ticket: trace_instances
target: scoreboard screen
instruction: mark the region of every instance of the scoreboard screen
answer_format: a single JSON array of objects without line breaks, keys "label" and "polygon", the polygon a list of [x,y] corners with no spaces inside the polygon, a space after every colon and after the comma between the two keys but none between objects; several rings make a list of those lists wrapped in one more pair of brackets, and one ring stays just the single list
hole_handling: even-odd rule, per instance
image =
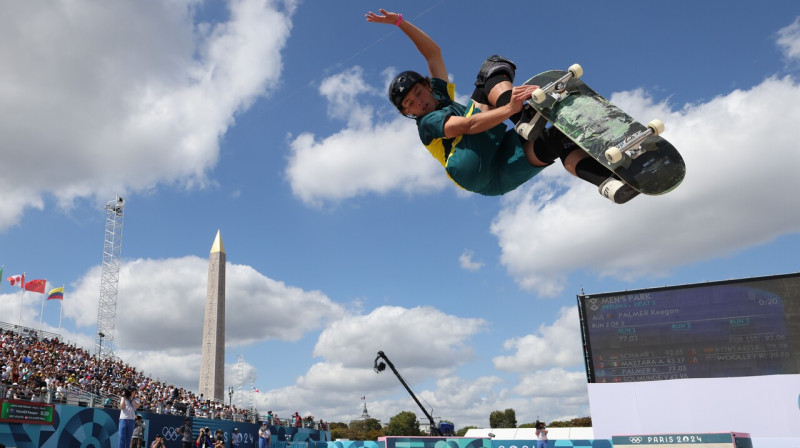
[{"label": "scoreboard screen", "polygon": [[641,290],[578,296],[587,375],[590,383],[613,383],[695,378],[716,378],[800,373],[800,274],[785,275]]}]

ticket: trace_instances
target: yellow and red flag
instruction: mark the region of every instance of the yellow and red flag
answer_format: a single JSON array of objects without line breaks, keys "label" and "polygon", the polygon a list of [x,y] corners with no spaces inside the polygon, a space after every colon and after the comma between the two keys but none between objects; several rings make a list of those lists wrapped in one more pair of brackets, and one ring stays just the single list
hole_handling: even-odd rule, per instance
[{"label": "yellow and red flag", "polygon": [[42,279],[36,279],[28,282],[24,285],[25,290],[34,292],[42,294],[45,292],[46,280]]}]

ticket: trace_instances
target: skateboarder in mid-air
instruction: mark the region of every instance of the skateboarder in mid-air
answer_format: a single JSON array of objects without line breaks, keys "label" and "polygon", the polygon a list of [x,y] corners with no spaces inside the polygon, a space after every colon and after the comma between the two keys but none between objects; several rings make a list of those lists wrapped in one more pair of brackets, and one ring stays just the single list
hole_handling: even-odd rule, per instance
[{"label": "skateboarder in mid-air", "polygon": [[[389,99],[402,114],[416,121],[421,141],[436,159],[443,165],[448,176],[462,188],[484,195],[501,195],[513,190],[559,159],[570,173],[599,187],[600,194],[618,204],[627,202],[638,194],[636,190],[614,177],[612,172],[583,151],[554,127],[545,128],[546,122],[529,107],[522,106],[538,86],[513,86],[516,66],[510,61],[497,55],[488,57],[479,71],[471,99],[466,106],[454,101],[455,86],[447,82],[447,72],[439,46],[425,33],[398,14],[380,8],[379,13],[368,12],[365,17],[368,22],[396,25],[406,34],[427,62],[430,78],[413,71],[404,71],[395,77],[389,87]],[[515,123],[516,131],[507,129],[503,122],[508,119]]]}]

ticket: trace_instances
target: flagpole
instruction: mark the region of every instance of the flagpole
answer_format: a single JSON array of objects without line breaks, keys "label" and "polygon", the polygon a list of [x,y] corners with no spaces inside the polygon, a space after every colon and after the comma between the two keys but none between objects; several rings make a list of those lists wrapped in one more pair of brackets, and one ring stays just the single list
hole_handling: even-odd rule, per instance
[{"label": "flagpole", "polygon": [[43,292],[42,293],[41,305],[40,318],[39,332],[41,333],[42,327],[43,314],[44,304],[44,291],[48,291],[46,287],[47,283],[46,278],[45,280],[45,287]]},{"label": "flagpole", "polygon": [[25,274],[23,271],[21,286],[22,290],[21,295],[19,311],[18,326],[18,334],[21,338],[21,319],[23,303],[23,299],[25,290],[24,286],[25,282],[24,280],[25,278]]},{"label": "flagpole", "polygon": [[[59,337],[60,337],[62,321],[63,309],[63,291],[62,293],[62,300],[60,300],[60,307],[59,326]],[[62,285],[62,287],[63,289],[65,285]]]}]

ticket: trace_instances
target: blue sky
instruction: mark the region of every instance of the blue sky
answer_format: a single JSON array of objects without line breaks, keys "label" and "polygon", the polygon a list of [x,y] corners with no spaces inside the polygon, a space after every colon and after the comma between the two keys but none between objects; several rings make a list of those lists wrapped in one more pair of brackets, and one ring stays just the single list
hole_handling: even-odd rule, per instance
[{"label": "blue sky", "polygon": [[[94,343],[104,222],[103,205],[120,193],[127,200],[115,343],[118,356],[157,377],[197,390],[208,252],[219,228],[227,254],[227,384],[239,388],[236,360],[240,353],[259,393],[256,407],[286,416],[296,411],[333,421],[348,421],[361,415],[360,397],[365,394],[371,415],[384,421],[400,411],[417,409],[394,377],[371,371],[376,351],[384,350],[436,415],[463,425],[487,426],[491,410],[515,408],[519,423],[590,415],[574,297],[583,290],[592,293],[796,272],[800,225],[798,201],[800,152],[793,134],[800,120],[800,11],[794,1],[769,1],[769,7],[723,2],[577,2],[553,17],[549,3],[513,1],[491,9],[477,2],[397,2],[185,1],[56,2],[16,2],[0,5],[0,259],[5,274],[47,279],[50,287],[65,285],[63,333],[68,340],[91,347]],[[641,197],[623,206],[615,206],[556,165],[502,199],[459,192],[420,144],[412,122],[398,115],[384,97],[389,78],[402,69],[426,70],[409,40],[392,26],[366,23],[364,13],[381,8],[401,12],[438,42],[459,98],[467,97],[483,58],[497,52],[517,62],[519,82],[541,71],[582,63],[587,83],[643,122],[659,117],[687,163],[687,178],[677,190],[661,197]],[[0,321],[17,323],[21,294],[4,280],[0,293]],[[39,327],[40,297],[27,292],[22,306],[23,324]],[[47,303],[44,329],[58,330],[58,304]],[[239,392],[234,399],[248,405],[251,395]]]}]

